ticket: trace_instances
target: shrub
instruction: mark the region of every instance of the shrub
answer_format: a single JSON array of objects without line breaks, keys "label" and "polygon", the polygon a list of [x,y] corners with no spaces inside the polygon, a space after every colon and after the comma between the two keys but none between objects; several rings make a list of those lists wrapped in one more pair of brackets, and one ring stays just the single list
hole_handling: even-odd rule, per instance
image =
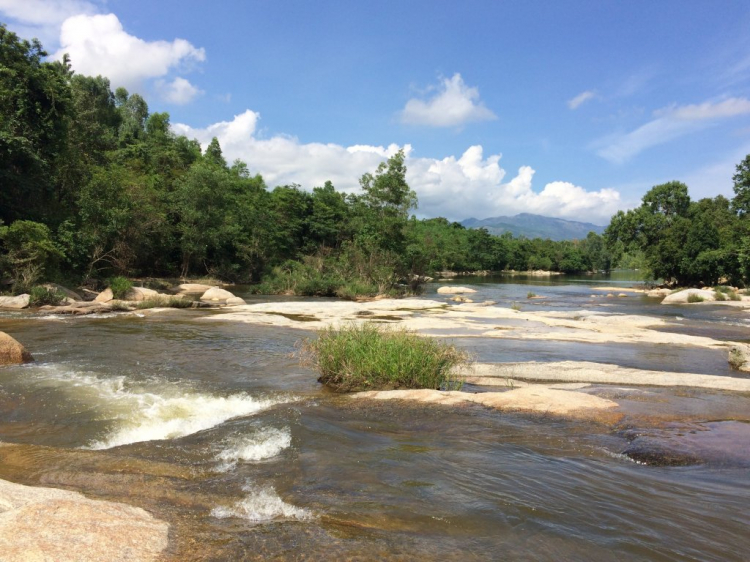
[{"label": "shrub", "polygon": [[336,296],[344,299],[353,300],[359,297],[366,297],[378,295],[378,287],[363,280],[349,280],[336,289]]},{"label": "shrub", "polygon": [[735,347],[729,350],[728,362],[731,368],[739,371],[746,362],[746,359],[742,351]]},{"label": "shrub", "polygon": [[42,286],[33,286],[30,291],[29,305],[32,307],[38,307],[48,305],[57,306],[64,300],[65,296],[60,291]]},{"label": "shrub", "polygon": [[700,295],[696,294],[690,294],[689,296],[688,294],[687,302],[690,303],[697,303],[704,302],[705,299]]},{"label": "shrub", "polygon": [[113,298],[117,300],[123,300],[126,296],[132,287],[132,282],[128,279],[121,276],[117,276],[112,278],[108,281],[108,285],[111,290],[113,294]]},{"label": "shrub", "polygon": [[467,362],[468,354],[448,344],[429,338],[421,337],[415,333],[404,329],[392,329],[372,323],[365,323],[360,325],[352,324],[338,328],[328,328],[320,332],[317,339],[303,341],[301,358],[303,364],[316,368],[320,374],[318,381],[340,392],[405,388],[460,389],[464,380],[455,372]]},{"label": "shrub", "polygon": [[716,289],[714,292],[714,296],[716,301],[723,301],[728,300],[728,295]]},{"label": "shrub", "polygon": [[537,296],[536,294],[530,291],[527,294],[527,298],[529,299],[533,298]]},{"label": "shrub", "polygon": [[511,306],[511,309],[515,311],[521,311],[521,307],[519,303],[515,302],[513,302]]}]

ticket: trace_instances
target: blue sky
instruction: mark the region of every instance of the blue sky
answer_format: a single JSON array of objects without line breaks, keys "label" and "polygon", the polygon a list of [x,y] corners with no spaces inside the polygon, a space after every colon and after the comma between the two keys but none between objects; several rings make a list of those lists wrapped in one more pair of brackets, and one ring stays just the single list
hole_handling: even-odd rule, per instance
[{"label": "blue sky", "polygon": [[687,183],[694,199],[731,194],[733,168],[750,150],[750,3],[743,1],[666,1],[370,2],[131,0],[0,0],[0,20],[24,37],[38,36],[53,57],[69,52],[76,72],[110,76],[113,87],[122,85],[145,96],[152,111],[169,111],[174,130],[206,143],[217,135],[228,159],[241,158],[271,186],[295,182],[308,190],[330,178],[339,189],[355,191],[358,178],[400,147],[407,151],[408,179],[420,199],[419,216],[445,216],[453,220],[528,212],[605,224],[613,212],[635,206],[651,186],[675,179]]}]

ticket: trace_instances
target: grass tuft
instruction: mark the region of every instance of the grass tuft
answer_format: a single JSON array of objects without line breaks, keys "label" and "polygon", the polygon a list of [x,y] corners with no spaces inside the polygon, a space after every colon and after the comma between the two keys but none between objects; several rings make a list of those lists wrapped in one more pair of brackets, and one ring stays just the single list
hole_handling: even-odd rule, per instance
[{"label": "grass tuft", "polygon": [[537,296],[536,294],[530,291],[527,294],[527,298],[529,299],[533,298]]},{"label": "grass tuft", "polygon": [[428,389],[457,390],[463,386],[463,378],[455,371],[466,365],[468,358],[467,353],[441,341],[425,337],[404,329],[396,329],[367,322],[360,325],[352,324],[337,328],[328,328],[320,331],[317,339],[304,340],[301,347],[301,363],[319,370],[319,382],[339,392],[393,389]]},{"label": "grass tuft", "polygon": [[746,359],[743,353],[738,348],[734,347],[735,348],[730,349],[728,357],[728,362],[731,368],[737,370],[741,370],[742,366],[746,363]]},{"label": "grass tuft", "polygon": [[688,294],[687,302],[690,303],[697,303],[704,302],[705,299],[700,295],[696,294],[690,294],[689,296]]}]

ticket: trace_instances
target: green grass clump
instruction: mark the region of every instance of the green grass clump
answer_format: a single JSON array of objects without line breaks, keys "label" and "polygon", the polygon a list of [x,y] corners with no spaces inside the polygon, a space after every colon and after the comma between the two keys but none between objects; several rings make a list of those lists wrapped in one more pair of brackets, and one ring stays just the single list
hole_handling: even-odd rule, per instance
[{"label": "green grass clump", "polygon": [[30,289],[29,296],[29,306],[34,307],[38,307],[48,305],[57,306],[64,300],[65,296],[59,291],[42,286],[35,286]]},{"label": "green grass clump", "polygon": [[533,298],[537,296],[536,294],[530,291],[527,294],[527,298],[529,299]]},{"label": "green grass clump", "polygon": [[184,298],[175,296],[173,297],[166,297],[158,296],[141,301],[136,304],[136,309],[165,308],[190,308],[192,305],[192,301]]},{"label": "green grass clump", "polygon": [[722,292],[717,289],[718,290],[714,290],[714,296],[716,301],[723,301],[728,300],[728,295]]},{"label": "green grass clump", "polygon": [[697,303],[704,302],[705,299],[700,295],[696,294],[690,294],[689,296],[688,294],[687,302],[690,303]]},{"label": "green grass clump", "polygon": [[109,280],[108,285],[111,290],[113,294],[113,298],[117,300],[124,300],[126,296],[132,287],[132,282],[128,279],[124,277],[120,276],[116,276]]},{"label": "green grass clump", "polygon": [[420,337],[416,333],[403,329],[394,329],[372,323],[365,323],[360,325],[352,324],[339,328],[328,328],[321,331],[317,339],[303,341],[301,358],[303,364],[317,369],[320,374],[318,381],[339,392],[393,389],[435,389],[454,390],[462,388],[463,380],[455,371],[467,363],[469,354],[450,345],[431,338]]},{"label": "green grass clump", "polygon": [[514,301],[511,306],[511,309],[515,311],[521,311],[521,307],[520,304]]},{"label": "green grass clump", "polygon": [[728,362],[731,368],[739,371],[746,362],[746,359],[744,355],[740,350],[735,347],[730,350],[728,358]]}]

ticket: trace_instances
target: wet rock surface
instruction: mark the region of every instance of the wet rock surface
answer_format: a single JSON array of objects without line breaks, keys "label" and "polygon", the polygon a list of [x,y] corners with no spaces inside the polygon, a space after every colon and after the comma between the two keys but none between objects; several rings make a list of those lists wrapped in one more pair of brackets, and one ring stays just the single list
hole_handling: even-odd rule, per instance
[{"label": "wet rock surface", "polygon": [[4,332],[0,332],[0,366],[5,365],[9,365],[25,363],[34,361],[34,359],[30,353],[16,340]]}]

